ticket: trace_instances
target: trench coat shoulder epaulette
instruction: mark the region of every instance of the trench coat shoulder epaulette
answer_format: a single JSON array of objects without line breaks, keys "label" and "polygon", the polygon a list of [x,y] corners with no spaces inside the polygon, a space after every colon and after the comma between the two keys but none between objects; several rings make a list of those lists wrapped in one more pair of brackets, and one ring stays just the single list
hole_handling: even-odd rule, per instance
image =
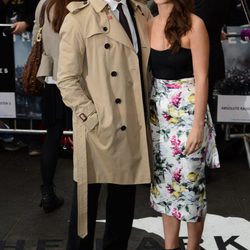
[{"label": "trench coat shoulder epaulette", "polygon": [[146,16],[148,15],[149,11],[148,6],[143,3],[137,1],[133,1],[133,0],[132,1],[139,11],[141,15]]},{"label": "trench coat shoulder epaulette", "polygon": [[74,2],[76,1],[71,2],[67,5],[67,9],[68,9],[70,13],[74,14],[79,12],[80,11],[84,8],[88,6],[90,2],[88,1],[90,0],[84,0],[86,1]]}]

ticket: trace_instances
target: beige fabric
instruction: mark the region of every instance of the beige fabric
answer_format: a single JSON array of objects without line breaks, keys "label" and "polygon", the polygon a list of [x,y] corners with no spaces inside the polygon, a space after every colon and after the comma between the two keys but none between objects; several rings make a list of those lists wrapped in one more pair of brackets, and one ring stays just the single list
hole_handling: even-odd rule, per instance
[{"label": "beige fabric", "polygon": [[[66,17],[60,31],[61,37],[57,81],[65,104],[73,109],[74,151],[74,179],[78,184],[78,202],[79,236],[84,237],[87,232],[87,183],[96,183],[135,184],[149,183],[151,181],[149,152],[145,120],[148,121],[148,107],[144,113],[142,94],[144,88],[144,101],[148,104],[150,85],[148,81],[148,73],[149,43],[147,31],[147,21],[151,16],[150,12],[145,5],[131,1],[133,6],[141,43],[144,87],[142,89],[138,57],[126,33],[104,0],[92,0],[88,2],[71,2],[68,6],[70,12]],[[84,122],[79,116],[83,114],[89,118]],[[121,103],[116,103],[117,98],[121,99]],[[121,130],[122,126],[126,126],[126,130]],[[108,43],[110,47],[106,48]]]},{"label": "beige fabric", "polygon": [[[56,80],[57,74],[58,57],[59,49],[59,34],[53,31],[51,23],[49,23],[47,15],[47,11],[45,11],[45,19],[42,31],[43,43],[43,47],[44,51],[42,57],[40,66],[38,71],[37,76],[40,80],[44,82],[45,77],[48,76],[52,76],[54,80]],[[39,28],[39,19],[42,6],[45,1],[46,0],[40,0],[40,1],[37,6],[35,14],[35,23],[33,29],[33,38],[32,40],[34,44],[36,36]],[[50,11],[51,19],[52,21],[53,11],[53,6]]]},{"label": "beige fabric", "polygon": [[147,0],[135,0],[138,2],[145,4],[147,4]]}]

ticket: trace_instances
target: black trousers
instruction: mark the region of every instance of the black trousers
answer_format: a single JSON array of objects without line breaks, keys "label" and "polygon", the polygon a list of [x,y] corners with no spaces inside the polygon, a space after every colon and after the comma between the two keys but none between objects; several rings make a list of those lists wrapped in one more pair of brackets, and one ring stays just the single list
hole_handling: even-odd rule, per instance
[{"label": "black trousers", "polygon": [[45,88],[43,92],[42,101],[42,120],[43,124],[47,130],[45,141],[43,147],[41,158],[41,171],[43,184],[45,187],[49,187],[53,185],[53,182],[59,153],[59,149],[61,137],[64,129],[72,129],[72,111],[63,103],[61,95],[59,90],[55,84],[45,84]]},{"label": "black trousers", "polygon": [[[134,210],[136,189],[136,185],[124,185],[108,184],[107,188],[106,215],[106,222],[103,243],[103,250],[126,250],[127,248],[129,237],[131,232],[134,214]],[[82,240],[77,234],[77,192],[76,183],[75,183],[73,195],[73,200],[69,228],[67,250],[93,250],[94,242],[94,236],[98,205],[98,200],[101,188],[101,184],[89,184],[88,191],[88,235]]]},{"label": "black trousers", "polygon": [[47,128],[47,133],[43,147],[41,158],[41,166],[40,164],[43,185],[47,187],[53,186],[53,182],[57,164],[59,151],[60,140],[63,133],[64,125],[63,121],[62,120],[58,120],[53,124],[54,125]]}]

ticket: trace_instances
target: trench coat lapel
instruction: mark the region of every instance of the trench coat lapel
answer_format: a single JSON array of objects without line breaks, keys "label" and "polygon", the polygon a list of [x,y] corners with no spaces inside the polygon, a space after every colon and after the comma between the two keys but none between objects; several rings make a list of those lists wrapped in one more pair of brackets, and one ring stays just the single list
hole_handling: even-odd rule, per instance
[{"label": "trench coat lapel", "polygon": [[121,43],[127,47],[128,47],[134,50],[133,44],[131,42],[126,32],[122,26],[119,21],[114,15],[112,11],[108,8],[107,13],[107,17],[109,21],[110,27],[110,32],[106,35],[112,39],[116,40],[117,42]]},{"label": "trench coat lapel", "polygon": [[121,43],[127,47],[128,47],[134,50],[133,44],[131,42],[128,36],[119,21],[114,15],[112,11],[104,0],[90,0],[91,4],[96,12],[100,15],[101,21],[100,19],[101,25],[107,24],[106,25],[107,29],[108,27],[107,36],[116,41],[119,43]]}]

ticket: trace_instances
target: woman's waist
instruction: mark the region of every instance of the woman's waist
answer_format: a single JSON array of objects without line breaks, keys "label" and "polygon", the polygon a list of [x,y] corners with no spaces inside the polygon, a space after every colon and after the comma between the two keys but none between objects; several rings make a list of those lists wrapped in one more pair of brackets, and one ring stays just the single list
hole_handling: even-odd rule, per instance
[{"label": "woman's waist", "polygon": [[165,68],[159,69],[152,69],[152,74],[155,78],[160,79],[176,80],[181,79],[190,78],[194,77],[193,69],[185,69],[187,70],[181,69],[175,69],[173,65],[173,68],[169,69]]},{"label": "woman's waist", "polygon": [[175,89],[182,88],[187,86],[191,86],[190,87],[195,85],[195,82],[194,77],[184,78],[173,80],[163,79],[155,78],[154,76],[153,80],[154,86],[159,85],[163,85],[165,87]]}]

